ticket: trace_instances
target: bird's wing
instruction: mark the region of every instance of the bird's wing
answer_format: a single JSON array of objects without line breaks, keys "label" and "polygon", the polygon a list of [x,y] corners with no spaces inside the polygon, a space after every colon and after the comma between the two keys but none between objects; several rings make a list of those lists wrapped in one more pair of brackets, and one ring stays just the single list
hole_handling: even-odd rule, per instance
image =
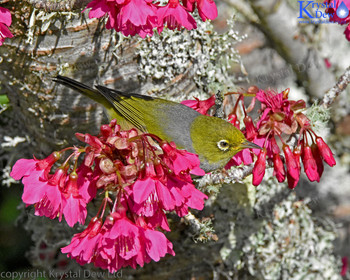
[{"label": "bird's wing", "polygon": [[145,96],[137,94],[129,94],[125,93],[98,85],[96,87],[99,92],[110,102],[118,113],[137,128],[143,132],[147,132],[146,125],[144,119],[144,112],[140,111],[137,107],[137,105],[142,106],[141,100],[152,100],[152,97]]}]

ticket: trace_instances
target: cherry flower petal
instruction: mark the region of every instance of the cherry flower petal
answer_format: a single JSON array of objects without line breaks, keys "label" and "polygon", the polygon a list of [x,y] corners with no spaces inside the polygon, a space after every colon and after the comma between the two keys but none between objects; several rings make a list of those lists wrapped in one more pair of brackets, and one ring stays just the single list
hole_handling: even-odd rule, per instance
[{"label": "cherry flower petal", "polygon": [[145,230],[144,233],[145,239],[149,242],[146,242],[146,250],[148,255],[155,261],[159,261],[161,257],[163,257],[168,253],[173,255],[174,257],[175,253],[172,249],[172,245],[169,241],[165,236],[164,234],[158,231],[150,230]]},{"label": "cherry flower petal", "polygon": [[8,9],[1,7],[0,8],[0,23],[3,23],[7,25],[8,26],[10,26],[12,22],[11,13]]},{"label": "cherry flower petal", "polygon": [[205,100],[200,100],[197,98],[194,99],[196,100],[185,100],[180,103],[195,110],[201,114],[206,115],[208,111],[211,107],[215,105],[215,95],[212,95],[211,97]]},{"label": "cherry flower petal", "polygon": [[218,13],[216,5],[214,1],[212,0],[197,0],[197,6],[198,12],[202,20],[202,21],[206,21],[206,19],[214,20],[218,15]]},{"label": "cherry flower petal", "polygon": [[157,13],[159,27],[158,28],[159,34],[162,30],[164,24],[167,24],[167,27],[172,30],[175,29],[180,29],[182,26],[189,30],[193,29],[197,27],[197,25],[194,19],[188,12],[179,2],[178,0],[169,0],[168,5],[158,8]]},{"label": "cherry flower petal", "polygon": [[143,180],[138,180],[134,183],[133,188],[133,193],[134,201],[137,203],[141,203],[145,201],[150,195],[152,193],[155,191],[155,182],[154,180],[150,178],[147,178]]}]

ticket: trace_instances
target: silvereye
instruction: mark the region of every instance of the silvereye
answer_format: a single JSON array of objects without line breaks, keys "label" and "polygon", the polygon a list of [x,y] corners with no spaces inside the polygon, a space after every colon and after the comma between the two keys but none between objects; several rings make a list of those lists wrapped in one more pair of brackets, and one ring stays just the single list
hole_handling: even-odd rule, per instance
[{"label": "silvereye", "polygon": [[196,111],[182,104],[163,99],[130,93],[125,93],[98,85],[93,89],[81,83],[69,78],[58,75],[54,81],[74,89],[101,104],[106,108],[110,119],[116,119],[123,129],[129,129],[133,126],[143,132],[154,134],[167,141],[173,141],[177,147],[188,151],[198,155],[201,163],[200,167],[207,172],[223,167],[238,152],[246,148],[262,149],[259,146],[251,142],[247,141],[243,133],[231,124],[219,118],[200,114]]}]

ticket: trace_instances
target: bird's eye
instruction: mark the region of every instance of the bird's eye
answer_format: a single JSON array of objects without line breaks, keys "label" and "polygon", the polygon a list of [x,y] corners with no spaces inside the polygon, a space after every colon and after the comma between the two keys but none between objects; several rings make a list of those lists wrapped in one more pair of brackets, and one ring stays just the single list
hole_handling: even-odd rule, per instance
[{"label": "bird's eye", "polygon": [[227,151],[229,148],[229,144],[227,140],[219,140],[221,141],[217,142],[217,145],[219,149],[223,151]]}]

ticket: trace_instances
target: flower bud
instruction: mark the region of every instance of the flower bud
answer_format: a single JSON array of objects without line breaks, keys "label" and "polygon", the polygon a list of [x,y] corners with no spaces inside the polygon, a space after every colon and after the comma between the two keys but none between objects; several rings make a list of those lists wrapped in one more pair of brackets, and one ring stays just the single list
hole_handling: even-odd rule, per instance
[{"label": "flower bud", "polygon": [[280,152],[280,149],[276,141],[274,136],[272,136],[270,141],[271,145],[271,150],[274,155],[277,154],[281,153]]},{"label": "flower bud", "polygon": [[64,182],[66,178],[67,174],[67,168],[57,168],[55,172],[51,177],[48,182],[49,182],[49,184],[54,186],[61,187],[64,185]]},{"label": "flower bud", "polygon": [[87,236],[90,238],[91,238],[97,235],[100,231],[103,224],[102,219],[97,217],[93,217],[89,223],[89,224],[86,229],[82,232],[80,233],[79,237],[82,238],[86,236]]},{"label": "flower bud", "polygon": [[316,143],[321,155],[323,159],[328,165],[332,167],[333,166],[336,164],[333,154],[329,147],[323,140],[321,137],[316,137]]},{"label": "flower bud", "polygon": [[251,117],[247,116],[245,117],[244,117],[243,121],[245,125],[246,131],[246,138],[251,139],[255,138],[257,135],[258,134],[254,125]]},{"label": "flower bud", "polygon": [[49,171],[54,163],[60,159],[61,153],[59,152],[54,152],[47,157],[47,158],[40,160],[36,163],[38,168],[42,170],[45,169],[47,169]]},{"label": "flower bud", "polygon": [[240,123],[237,119],[237,115],[234,113],[232,113],[228,115],[228,119],[230,123],[234,125],[236,128],[240,129]]},{"label": "flower bud", "polygon": [[75,197],[79,196],[78,188],[77,183],[78,176],[76,172],[74,171],[70,173],[68,180],[66,184],[65,189],[64,191],[66,196],[69,196],[71,193],[73,197]]},{"label": "flower bud", "polygon": [[102,125],[100,128],[100,133],[101,133],[103,137],[108,138],[112,133],[112,128],[108,125]]},{"label": "flower bud", "polygon": [[306,174],[310,181],[318,181],[319,183],[320,177],[317,170],[317,165],[312,153],[311,147],[308,145],[304,145],[303,148],[301,156],[302,157],[302,161],[304,166],[304,170]]},{"label": "flower bud", "polygon": [[324,170],[323,161],[318,148],[316,144],[314,142],[311,146],[312,153],[315,160],[317,166],[317,170],[319,177],[320,179],[322,175]]},{"label": "flower bud", "polygon": [[[296,168],[294,169],[290,168],[291,172],[293,170],[293,172],[287,173],[287,176],[288,186],[290,189],[294,189],[296,186],[299,180],[300,176],[300,168],[301,170],[300,161],[300,156],[301,152],[299,147],[296,147],[293,152],[292,155],[292,156],[294,159],[296,166]],[[291,162],[294,160],[290,159],[290,166],[294,165]],[[288,163],[287,165],[287,171],[288,169]]]},{"label": "flower bud", "polygon": [[285,168],[283,164],[282,160],[279,154],[274,154],[273,157],[274,170],[274,174],[279,182],[283,182],[285,180],[286,174]]},{"label": "flower bud", "polygon": [[258,158],[255,164],[252,172],[253,176],[253,184],[254,186],[258,186],[261,182],[263,178],[265,173],[266,163],[266,156],[267,152],[265,148],[262,150],[261,150],[258,156]]},{"label": "flower bud", "polygon": [[[285,156],[287,169],[287,173],[296,180],[299,180],[300,174],[300,163],[296,160],[295,156],[291,151],[289,146],[285,145],[283,145],[283,149]],[[299,162],[299,157],[298,160]]]}]

